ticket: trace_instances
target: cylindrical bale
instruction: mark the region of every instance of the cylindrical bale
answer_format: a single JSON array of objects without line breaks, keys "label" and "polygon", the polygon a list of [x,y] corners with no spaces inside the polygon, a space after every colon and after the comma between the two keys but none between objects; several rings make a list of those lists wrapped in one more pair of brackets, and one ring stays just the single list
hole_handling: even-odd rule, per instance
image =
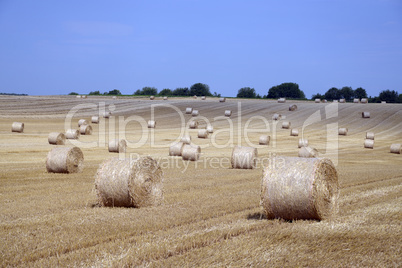
[{"label": "cylindrical bale", "polygon": [[333,103],[338,103],[338,100],[333,100]]},{"label": "cylindrical bale", "polygon": [[340,98],[339,103],[345,103],[347,101],[345,99],[341,99]]},{"label": "cylindrical bale", "polygon": [[366,139],[374,140],[375,134],[372,132],[366,132]]},{"label": "cylindrical bale", "polygon": [[299,139],[298,146],[298,148],[304,147],[308,146],[309,142],[308,143],[308,139]]},{"label": "cylindrical bale", "polygon": [[197,99],[197,96],[195,95],[192,97],[195,99]]},{"label": "cylindrical bale", "polygon": [[362,118],[370,118],[370,112],[369,112],[365,111],[367,112],[362,112]]},{"label": "cylindrical bale", "polygon": [[65,134],[66,139],[79,139],[80,134],[79,130],[73,129],[68,129]]},{"label": "cylindrical bale", "polygon": [[325,103],[329,102],[325,99],[322,101]]},{"label": "cylindrical bale", "polygon": [[113,140],[109,141],[108,150],[109,152],[124,153],[126,152],[126,147],[127,145],[125,140],[123,139],[120,140],[116,139],[117,140]]},{"label": "cylindrical bale", "polygon": [[206,100],[206,98],[207,97],[203,96],[202,95],[201,100]]},{"label": "cylindrical bale", "polygon": [[198,121],[193,120],[193,121],[190,122],[189,127],[190,129],[194,129],[198,128],[198,123],[199,125]]},{"label": "cylindrical bale", "polygon": [[112,99],[117,99],[117,96],[113,96]]},{"label": "cylindrical bale", "polygon": [[199,111],[197,110],[193,110],[191,114],[193,117],[198,116],[199,115]]},{"label": "cylindrical bale", "polygon": [[22,133],[24,129],[24,123],[18,122],[13,122],[12,125],[12,132],[17,132]]},{"label": "cylindrical bale", "polygon": [[91,123],[96,124],[100,123],[99,122],[99,116],[92,116],[91,119]]},{"label": "cylindrical bale", "polygon": [[87,95],[83,95],[82,98],[86,99],[87,97]]},{"label": "cylindrical bale", "polygon": [[48,140],[49,144],[58,145],[64,145],[65,143],[66,138],[64,134],[65,133],[52,132],[50,134],[49,132]]},{"label": "cylindrical bale", "polygon": [[213,126],[207,126],[207,128],[206,128],[208,132],[209,133],[213,133],[214,129],[213,130]]},{"label": "cylindrical bale", "polygon": [[231,157],[231,162],[232,168],[237,169],[252,169],[256,167],[256,159],[258,155],[258,153],[257,149],[253,147],[237,146],[233,149]]},{"label": "cylindrical bale", "polygon": [[80,99],[81,97],[82,96],[78,95],[75,97]]},{"label": "cylindrical bale", "polygon": [[150,100],[154,100],[156,98],[154,96],[150,96]]},{"label": "cylindrical bale", "polygon": [[201,150],[200,146],[186,144],[183,146],[182,155],[182,159],[185,160],[192,161],[196,161],[200,158]]},{"label": "cylindrical bale", "polygon": [[338,133],[339,135],[343,135],[346,136],[348,132],[348,128],[339,128]]},{"label": "cylindrical bale", "polygon": [[179,142],[177,143],[176,143],[171,146],[170,145],[169,152],[169,156],[181,156],[182,154],[182,152],[184,144],[183,142]]},{"label": "cylindrical bale", "polygon": [[283,123],[282,121],[282,128],[285,129],[289,129],[291,125],[292,124],[288,121],[284,121]]},{"label": "cylindrical bale", "polygon": [[318,157],[318,151],[314,148],[307,146],[304,146],[300,147],[298,154],[299,157],[308,158],[313,158]]},{"label": "cylindrical bale", "polygon": [[189,107],[187,107],[185,113],[187,114],[191,114],[193,110],[193,108]]},{"label": "cylindrical bale", "polygon": [[149,120],[148,123],[148,128],[155,128],[156,126],[156,121],[152,120]]},{"label": "cylindrical bale", "polygon": [[264,169],[262,178],[261,189],[261,205],[268,219],[281,218],[287,220],[307,219],[320,220],[331,218],[335,215],[338,209],[339,186],[338,181],[338,175],[335,167],[331,160],[326,158],[309,158],[287,157],[280,157],[272,159]]},{"label": "cylindrical bale", "polygon": [[361,101],[361,103],[365,103],[364,104],[368,103],[368,99],[366,98],[362,98]]},{"label": "cylindrical bale", "polygon": [[76,147],[55,147],[48,153],[46,161],[46,168],[48,172],[57,173],[74,173],[81,172],[83,168],[83,164],[84,158],[83,154],[80,148]]},{"label": "cylindrical bale", "polygon": [[321,99],[317,98],[315,99],[315,103],[321,103]]},{"label": "cylindrical bale", "polygon": [[82,125],[88,125],[88,121],[84,119],[80,119],[78,122],[78,127],[80,127]]},{"label": "cylindrical bale", "polygon": [[163,200],[163,172],[157,161],[149,157],[141,157],[135,160],[128,160],[130,159],[121,160],[117,157],[106,160],[102,163],[97,171],[95,182],[95,186],[96,192],[100,205],[111,207],[134,207],[138,208],[143,207],[156,206],[161,204]]},{"label": "cylindrical bale", "polygon": [[222,97],[219,99],[219,102],[225,102],[226,100],[226,98]]},{"label": "cylindrical bale", "polygon": [[279,98],[278,101],[278,103],[285,103],[286,101],[286,99],[284,98]]},{"label": "cylindrical bale", "polygon": [[103,114],[104,119],[105,118],[109,118],[111,116],[111,112],[106,112],[104,113]]},{"label": "cylindrical bale", "polygon": [[273,120],[279,120],[283,117],[279,114],[275,113],[272,117]]},{"label": "cylindrical bale", "polygon": [[92,127],[89,125],[81,125],[80,128],[80,134],[83,135],[92,135]]},{"label": "cylindrical bale", "polygon": [[291,129],[290,134],[290,136],[298,136],[299,134],[299,133],[298,129]]},{"label": "cylindrical bale", "polygon": [[374,140],[368,139],[367,138],[364,142],[364,148],[374,149],[372,148],[374,148]]},{"label": "cylindrical bale", "polygon": [[208,129],[199,129],[198,132],[198,138],[202,138],[204,139],[208,138],[208,134],[209,134],[207,130]]},{"label": "cylindrical bale", "polygon": [[169,97],[165,96],[164,95],[163,100],[168,100],[168,98]]},{"label": "cylindrical bale", "polygon": [[390,147],[390,153],[401,154],[402,154],[402,144],[392,144]]},{"label": "cylindrical bale", "polygon": [[191,142],[191,136],[189,135],[185,135],[181,138],[181,142],[183,142],[185,144],[190,144]]},{"label": "cylindrical bale", "polygon": [[224,116],[225,114],[226,117],[230,117],[232,113],[232,111],[230,110],[225,110]]},{"label": "cylindrical bale", "polygon": [[386,101],[381,101],[381,104],[386,104]]},{"label": "cylindrical bale", "polygon": [[356,98],[354,98],[353,101],[353,103],[359,103],[360,101],[360,99]]},{"label": "cylindrical bale", "polygon": [[270,136],[266,135],[261,135],[259,138],[259,145],[269,145],[270,140]]},{"label": "cylindrical bale", "polygon": [[293,111],[297,110],[297,105],[294,104],[289,106],[289,111]]}]

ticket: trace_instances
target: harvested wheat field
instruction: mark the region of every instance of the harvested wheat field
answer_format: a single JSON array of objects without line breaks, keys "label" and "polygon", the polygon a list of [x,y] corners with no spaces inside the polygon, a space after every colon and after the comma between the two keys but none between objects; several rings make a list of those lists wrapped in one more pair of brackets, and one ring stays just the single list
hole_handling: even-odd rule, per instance
[{"label": "harvested wheat field", "polygon": [[[227,98],[224,103],[210,96],[205,100],[189,98],[156,99],[120,97],[114,100],[106,97],[90,97],[81,100],[71,96],[12,97],[0,96],[0,266],[48,267],[63,266],[96,267],[156,266],[170,267],[193,266],[316,267],[400,267],[402,242],[402,155],[390,153],[391,144],[402,143],[402,104],[323,103],[268,100],[244,100]],[[299,220],[267,219],[260,204],[263,169],[273,157],[297,157],[299,138],[308,139],[309,145],[317,149],[320,157],[330,158],[337,170],[339,188],[338,213],[322,220]],[[158,161],[163,173],[163,201],[161,205],[142,207],[110,207],[99,205],[95,185],[95,179],[99,166],[107,159],[124,156],[134,158],[149,156]],[[46,156],[55,146],[80,147],[84,156],[83,168],[81,173],[48,173],[46,169]],[[48,135],[52,132],[64,133],[67,129],[76,128],[79,119],[90,121],[92,116],[99,116],[99,124],[92,124],[92,135],[81,135],[78,140],[67,139],[64,146],[48,144]],[[191,144],[202,147],[199,161],[183,161],[180,156],[169,156],[169,147],[185,135],[192,135]],[[233,148],[238,145],[258,148],[255,169],[232,169],[230,160]],[[127,142],[126,152],[118,154],[108,153],[108,140],[124,138]],[[282,129],[283,119],[272,121],[274,113],[283,115],[300,132],[298,137],[289,136],[289,129]],[[199,129],[189,129],[192,114],[186,114],[187,106],[199,111]],[[366,132],[375,132],[375,147],[369,151],[363,147]],[[205,139],[197,138],[198,130],[211,125],[215,131]],[[10,131],[13,122],[24,122],[24,131],[20,133]],[[260,135],[270,135],[269,145],[259,145]],[[338,136],[338,128],[348,128],[348,136]],[[147,123],[150,119],[158,122],[157,128],[148,128]],[[297,112],[288,111],[291,104],[297,104]],[[231,118],[224,116],[225,110],[232,110]],[[370,118],[362,118],[362,112],[370,112]],[[110,111],[112,116],[105,118],[101,115]]]}]

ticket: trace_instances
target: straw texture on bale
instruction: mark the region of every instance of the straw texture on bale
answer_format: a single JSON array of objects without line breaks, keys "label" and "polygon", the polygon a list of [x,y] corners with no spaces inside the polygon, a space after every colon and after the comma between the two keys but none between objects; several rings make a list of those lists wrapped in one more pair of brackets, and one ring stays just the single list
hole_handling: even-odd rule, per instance
[{"label": "straw texture on bale", "polygon": [[283,123],[282,121],[282,128],[285,129],[289,129],[291,125],[292,124],[288,121],[284,121]]},{"label": "straw texture on bale", "polygon": [[185,160],[192,161],[196,161],[200,158],[201,150],[200,146],[186,144],[183,146],[182,155],[182,159]]},{"label": "straw texture on bale", "polygon": [[279,98],[278,101],[278,103],[285,103],[286,101],[286,99],[284,98]]},{"label": "straw texture on bale", "polygon": [[362,118],[370,118],[370,112],[362,112]]},{"label": "straw texture on bale", "polygon": [[347,101],[345,99],[341,99],[340,98],[339,103],[345,103]]},{"label": "straw texture on bale", "polygon": [[191,114],[193,117],[194,115],[194,117],[199,115],[199,111],[197,110],[193,110]]},{"label": "straw texture on bale", "polygon": [[185,144],[190,144],[191,142],[191,136],[189,135],[185,135],[181,138],[181,142],[183,142]]},{"label": "straw texture on bale", "polygon": [[169,97],[165,96],[164,95],[163,100],[168,100],[168,98]]},{"label": "straw texture on bale", "polygon": [[133,207],[138,208],[143,207],[156,206],[161,204],[163,200],[163,173],[158,163],[150,157],[144,157],[134,160],[121,160],[116,157],[107,160],[102,163],[97,171],[95,182],[95,188],[99,204],[103,206],[114,207]]},{"label": "straw texture on bale", "polygon": [[92,135],[92,127],[89,125],[81,125],[80,128],[80,134],[83,135]]},{"label": "straw texture on bale", "polygon": [[299,134],[299,133],[298,129],[291,129],[290,136],[298,136]]},{"label": "straw texture on bale", "polygon": [[185,113],[187,114],[191,114],[193,110],[193,108],[189,107],[187,107]]},{"label": "straw texture on bale", "polygon": [[150,96],[150,100],[154,100],[156,98],[154,96]]},{"label": "straw texture on bale", "polygon": [[367,138],[364,142],[364,148],[374,149],[372,148],[374,148],[374,140],[368,139]]},{"label": "straw texture on bale", "polygon": [[361,103],[365,103],[363,104],[368,103],[368,99],[366,98],[362,98],[361,101]]},{"label": "straw texture on bale", "polygon": [[201,100],[206,100],[206,98],[207,97],[203,96],[202,95]]},{"label": "straw texture on bale", "polygon": [[237,146],[233,149],[231,157],[231,164],[232,168],[237,169],[252,169],[256,167],[256,159],[258,155],[258,153],[257,149],[253,147]]},{"label": "straw texture on bale", "polygon": [[214,129],[213,130],[213,126],[207,126],[207,128],[206,128],[208,132],[209,133],[213,133]]},{"label": "straw texture on bale", "polygon": [[230,110],[225,110],[225,113],[224,113],[226,117],[230,117],[232,113],[232,111]]},{"label": "straw texture on bale", "polygon": [[66,138],[64,134],[65,133],[52,132],[50,134],[49,132],[48,140],[49,144],[58,145],[64,145],[65,143]]},{"label": "straw texture on bale", "polygon": [[207,129],[199,129],[198,132],[198,138],[204,138],[204,139],[208,138],[209,131],[208,133]]},{"label": "straw texture on bale", "polygon": [[219,99],[219,102],[225,102],[226,100],[226,98],[222,97]]},{"label": "straw texture on bale", "polygon": [[359,103],[361,101],[359,99],[355,98],[353,99],[353,103]]},{"label": "straw texture on bale", "polygon": [[392,144],[390,147],[390,153],[401,154],[402,154],[402,144]]},{"label": "straw texture on bale", "polygon": [[87,120],[83,119],[80,119],[78,122],[78,127],[80,127],[82,125],[88,125],[88,124]]},{"label": "straw texture on bale", "polygon": [[111,112],[105,112],[103,115],[104,118],[109,118],[111,116]]},{"label": "straw texture on bale", "polygon": [[289,106],[289,111],[293,111],[297,110],[297,105],[294,104]]},{"label": "straw texture on bale", "polygon": [[12,125],[12,132],[17,132],[22,133],[24,130],[24,123],[18,122],[13,122]]},{"label": "straw texture on bale", "polygon": [[307,146],[304,146],[300,147],[298,154],[299,157],[308,158],[314,158],[318,157],[318,151],[314,148]]},{"label": "straw texture on bale", "polygon": [[149,120],[148,123],[148,128],[155,128],[156,126],[156,121],[152,120]]},{"label": "straw texture on bale", "polygon": [[280,120],[282,116],[279,114],[275,113],[272,117],[273,120]]},{"label": "straw texture on bale", "polygon": [[176,143],[170,146],[169,151],[169,156],[181,156],[182,154],[183,147],[185,143],[181,142],[177,142],[179,143]]},{"label": "straw texture on bale", "polygon": [[46,161],[46,168],[48,172],[57,173],[74,173],[81,172],[83,168],[83,164],[84,158],[83,154],[80,148],[76,147],[55,147],[48,153]]},{"label": "straw texture on bale", "polygon": [[345,135],[346,136],[348,132],[348,129],[346,128],[339,128],[338,134],[341,135]]},{"label": "straw texture on bale", "polygon": [[100,123],[99,122],[99,116],[92,116],[91,119],[91,123],[96,124]]},{"label": "straw texture on bale", "polygon": [[80,134],[79,130],[74,129],[71,129],[67,130],[65,135],[66,139],[79,139]]},{"label": "straw texture on bale", "polygon": [[299,139],[298,145],[298,149],[299,148],[303,147],[308,146],[309,142],[308,143],[308,139]]},{"label": "straw texture on bale", "polygon": [[109,141],[108,150],[110,152],[122,153],[126,152],[126,147],[127,145],[125,140],[123,139],[119,140],[115,139],[117,140],[113,140]]},{"label": "straw texture on bale", "polygon": [[321,101],[321,99],[316,98],[315,101],[315,103],[320,103]]},{"label": "straw texture on bale", "polygon": [[338,209],[339,186],[338,181],[338,175],[335,167],[330,159],[285,157],[275,158],[264,168],[261,186],[261,205],[268,219],[281,218],[287,220],[305,219],[322,220],[328,219],[334,217]]},{"label": "straw texture on bale", "polygon": [[259,138],[259,145],[269,145],[270,140],[270,136],[266,135],[261,135]]},{"label": "straw texture on bale", "polygon": [[198,128],[198,121],[193,120],[193,121],[190,122],[189,127],[190,129],[194,129]]},{"label": "straw texture on bale", "polygon": [[366,139],[374,140],[375,134],[372,132],[366,132]]}]

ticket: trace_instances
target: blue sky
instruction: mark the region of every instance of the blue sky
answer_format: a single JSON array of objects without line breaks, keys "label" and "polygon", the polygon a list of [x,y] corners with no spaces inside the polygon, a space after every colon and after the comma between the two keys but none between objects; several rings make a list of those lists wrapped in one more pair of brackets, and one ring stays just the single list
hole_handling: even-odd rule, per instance
[{"label": "blue sky", "polygon": [[65,94],[74,91],[84,94],[96,90],[103,92],[118,88],[123,94],[131,94],[136,90],[146,86],[156,87],[159,91],[165,88],[189,87],[198,82],[208,84],[212,93],[217,92],[225,96],[235,96],[241,87],[252,87],[261,95],[265,95],[270,87],[286,82],[297,82],[308,98],[316,92],[325,93],[330,87],[364,87],[369,95],[376,96],[381,90],[390,89],[402,93],[402,1],[396,0],[287,0],[283,1],[243,0],[172,0],[114,1],[92,0],[79,1],[29,0],[0,0],[0,92],[26,93],[30,95]]}]

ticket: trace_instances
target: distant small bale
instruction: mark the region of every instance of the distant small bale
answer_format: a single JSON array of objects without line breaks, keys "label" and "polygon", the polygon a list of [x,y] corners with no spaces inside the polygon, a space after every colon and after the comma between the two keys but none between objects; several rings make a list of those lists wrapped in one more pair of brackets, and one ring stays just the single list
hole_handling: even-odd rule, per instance
[{"label": "distant small bale", "polygon": [[321,103],[321,99],[317,98],[315,99],[315,103]]},{"label": "distant small bale", "polygon": [[365,104],[368,103],[368,99],[366,98],[362,98],[361,101],[361,103]]},{"label": "distant small bale", "polygon": [[190,122],[189,127],[191,129],[197,129],[199,124],[198,121],[194,120]]},{"label": "distant small bale", "polygon": [[85,99],[87,98],[87,95],[82,95],[82,98]]},{"label": "distant small bale", "polygon": [[193,108],[189,107],[187,107],[185,113],[187,114],[191,114],[193,110]]},{"label": "distant small bale", "polygon": [[104,119],[105,118],[109,118],[111,116],[111,112],[106,112],[104,113],[103,114]]},{"label": "distant small bale", "polygon": [[66,138],[64,133],[55,132],[51,132],[50,134],[49,132],[48,140],[49,144],[56,145],[64,145],[65,143]]},{"label": "distant small bale", "polygon": [[224,116],[225,114],[226,117],[230,117],[232,115],[232,111],[230,110],[225,110]]},{"label": "distant small bale", "polygon": [[75,97],[80,99],[81,97],[82,96],[78,95]]},{"label": "distant small bale", "polygon": [[283,117],[279,114],[275,113],[272,117],[273,120],[279,120]]},{"label": "distant small bale", "polygon": [[313,158],[318,157],[318,151],[314,148],[307,146],[304,146],[300,147],[298,154],[299,157],[308,158]]},{"label": "distant small bale", "polygon": [[366,139],[374,140],[375,134],[372,132],[366,132]]},{"label": "distant small bale", "polygon": [[168,98],[169,97],[165,96],[164,95],[163,100],[168,100]]},{"label": "distant small bale", "polygon": [[77,173],[82,171],[84,158],[83,154],[80,148],[76,147],[55,147],[48,153],[46,161],[46,168],[49,173]]},{"label": "distant small bale", "polygon": [[112,99],[117,99],[117,96],[113,96]]},{"label": "distant small bale", "polygon": [[390,153],[401,154],[402,154],[402,144],[392,144],[390,147]]},{"label": "distant small bale", "polygon": [[126,151],[127,144],[125,140],[123,139],[120,140],[116,139],[114,140],[110,140],[108,146],[108,151],[110,152],[121,153],[125,153]]},{"label": "distant small bale", "polygon": [[11,131],[14,132],[22,133],[24,130],[24,123],[20,122],[13,122],[12,125]]},{"label": "distant small bale", "polygon": [[155,96],[150,96],[150,100],[154,100],[155,98]]},{"label": "distant small bale", "polygon": [[199,160],[201,152],[201,150],[200,146],[186,144],[183,146],[182,155],[182,159],[184,160],[191,161],[195,161]]},{"label": "distant small bale", "polygon": [[201,100],[206,100],[206,98],[207,97],[203,96],[202,95]]},{"label": "distant small bale", "polygon": [[181,138],[181,142],[183,142],[185,144],[190,144],[191,142],[191,136],[189,135],[185,135]]},{"label": "distant small bale", "polygon": [[226,98],[222,97],[219,99],[219,102],[225,102],[226,100]]},{"label": "distant small bale", "polygon": [[152,120],[149,120],[148,123],[148,128],[155,128],[156,126],[156,121]]},{"label": "distant small bale", "polygon": [[367,112],[362,112],[362,118],[370,118],[370,112],[369,112],[365,111]]},{"label": "distant small bale", "polygon": [[348,132],[348,128],[339,128],[338,133],[339,135],[343,135],[346,136]]},{"label": "distant small bale", "polygon": [[237,146],[233,149],[231,157],[231,164],[232,168],[237,169],[252,169],[256,167],[256,159],[258,155],[258,153],[257,149],[253,147]]},{"label": "distant small bale", "polygon": [[197,99],[197,96],[195,95],[192,97],[195,99]]},{"label": "distant small bale", "polygon": [[209,131],[208,133],[207,129],[199,129],[198,132],[198,138],[202,138],[204,139],[208,138]]},{"label": "distant small bale", "polygon": [[339,103],[345,103],[347,101],[345,99],[341,99],[340,98]]},{"label": "distant small bale", "polygon": [[81,125],[80,128],[80,134],[83,135],[92,135],[92,127],[89,125]]},{"label": "distant small bale", "polygon": [[364,148],[366,148],[373,149],[374,147],[374,140],[369,139],[365,139],[364,144]]},{"label": "distant small bale", "polygon": [[78,122],[78,127],[80,127],[82,125],[88,125],[88,124],[87,120],[83,119],[80,119]]},{"label": "distant small bale", "polygon": [[68,129],[65,134],[66,139],[79,139],[80,134],[79,130],[73,129]]},{"label": "distant small bale", "polygon": [[291,129],[290,134],[290,136],[298,136],[299,134],[299,133],[298,129]]},{"label": "distant small bale", "polygon": [[289,106],[289,111],[293,111],[297,110],[297,105],[294,104]]},{"label": "distant small bale", "polygon": [[301,139],[303,138],[299,139],[298,146],[298,148],[304,147],[308,146],[309,142],[308,143],[308,139]]},{"label": "distant small bale", "polygon": [[99,122],[99,116],[92,116],[91,119],[91,123],[96,124],[100,123]]},{"label": "distant small bale", "polygon": [[208,133],[213,133],[214,129],[213,130],[213,126],[209,126],[211,125],[207,126],[206,131],[207,129]]},{"label": "distant small bale", "polygon": [[388,102],[384,101],[381,101],[381,104],[386,104]]},{"label": "distant small bale", "polygon": [[260,203],[268,219],[281,218],[287,220],[307,219],[318,220],[324,220],[334,217],[338,209],[339,186],[338,181],[338,175],[335,167],[331,160],[326,158],[309,158],[287,157],[277,157],[268,163],[263,171],[261,187],[261,199]]},{"label": "distant small bale", "polygon": [[288,121],[284,121],[283,123],[282,121],[282,128],[285,129],[289,129],[291,125],[292,124]]},{"label": "distant small bale", "polygon": [[338,100],[333,100],[333,103],[338,103]]},{"label": "distant small bale", "polygon": [[181,142],[177,142],[179,143],[176,143],[171,146],[170,145],[169,152],[169,156],[181,156],[182,154],[183,147],[185,143]]},{"label": "distant small bale", "polygon": [[353,103],[359,103],[360,101],[360,99],[356,98],[354,98],[353,101]]},{"label": "distant small bale", "polygon": [[278,101],[278,103],[285,103],[286,102],[286,98],[279,98]]},{"label": "distant small bale", "polygon": [[199,111],[197,110],[193,110],[191,114],[193,117],[198,116],[199,115]]},{"label": "distant small bale", "polygon": [[261,135],[259,138],[259,145],[269,145],[270,140],[270,136],[266,135]]},{"label": "distant small bale", "polygon": [[117,156],[103,162],[97,171],[95,181],[95,188],[99,204],[108,207],[133,207],[137,208],[161,205],[163,201],[163,172],[157,161],[150,157],[141,157],[135,160],[120,160]]},{"label": "distant small bale", "polygon": [[322,101],[325,103],[329,102],[325,99]]}]

